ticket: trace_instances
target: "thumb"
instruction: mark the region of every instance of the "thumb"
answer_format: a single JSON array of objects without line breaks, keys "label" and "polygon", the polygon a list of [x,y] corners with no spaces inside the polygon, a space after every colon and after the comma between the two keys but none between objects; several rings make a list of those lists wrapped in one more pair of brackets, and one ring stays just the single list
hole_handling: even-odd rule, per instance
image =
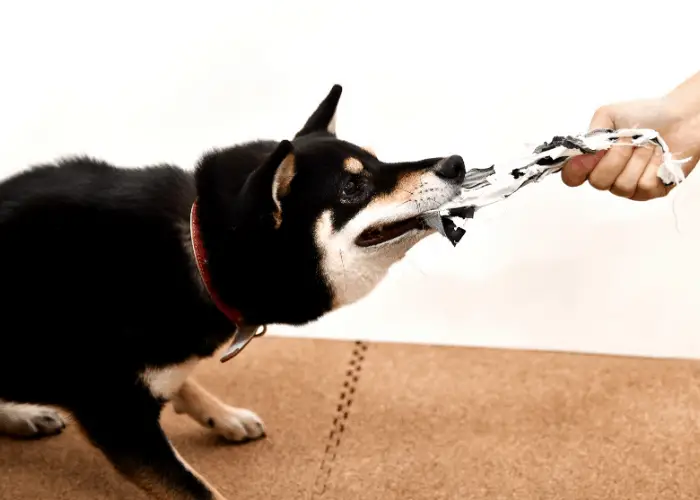
[{"label": "thumb", "polygon": [[589,130],[604,129],[615,129],[614,116],[613,111],[607,107],[600,107],[594,114],[592,118],[589,126]]},{"label": "thumb", "polygon": [[561,173],[563,182],[568,186],[575,187],[582,185],[587,179],[589,175],[595,168],[599,162],[605,155],[608,151],[600,151],[592,155],[580,155],[573,158],[566,163],[562,169]]},{"label": "thumb", "polygon": [[[562,169],[562,180],[567,186],[574,187],[580,186],[585,182],[589,175],[606,153],[606,151],[601,151],[592,155],[583,155],[577,156],[568,161]],[[589,130],[604,129],[615,129],[612,111],[605,107],[601,107],[595,112],[592,118],[589,126]]]}]

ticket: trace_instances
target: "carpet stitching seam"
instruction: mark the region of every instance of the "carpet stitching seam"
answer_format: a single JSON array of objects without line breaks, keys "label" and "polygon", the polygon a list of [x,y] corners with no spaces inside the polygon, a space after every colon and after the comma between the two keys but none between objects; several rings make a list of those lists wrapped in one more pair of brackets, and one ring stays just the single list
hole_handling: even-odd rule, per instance
[{"label": "carpet stitching seam", "polygon": [[359,379],[368,346],[366,342],[356,340],[344,379],[331,429],[326,440],[326,444],[323,456],[317,472],[313,487],[312,498],[316,498],[325,494],[335,461],[350,414],[351,407],[356,396]]}]

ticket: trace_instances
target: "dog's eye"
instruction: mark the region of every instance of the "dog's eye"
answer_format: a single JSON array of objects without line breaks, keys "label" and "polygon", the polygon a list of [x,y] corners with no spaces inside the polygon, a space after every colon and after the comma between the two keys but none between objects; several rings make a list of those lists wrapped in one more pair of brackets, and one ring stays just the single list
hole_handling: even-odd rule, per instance
[{"label": "dog's eye", "polygon": [[360,190],[359,184],[357,181],[353,180],[349,180],[345,185],[343,188],[343,195],[346,196],[352,196],[357,194]]},{"label": "dog's eye", "polygon": [[361,177],[354,177],[347,180],[342,187],[341,194],[344,202],[355,202],[364,195],[366,184],[365,180]]}]

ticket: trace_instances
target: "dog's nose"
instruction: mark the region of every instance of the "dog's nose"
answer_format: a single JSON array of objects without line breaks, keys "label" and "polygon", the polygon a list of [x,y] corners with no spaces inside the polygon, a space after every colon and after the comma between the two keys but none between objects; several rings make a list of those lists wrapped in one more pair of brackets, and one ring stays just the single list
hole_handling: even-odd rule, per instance
[{"label": "dog's nose", "polygon": [[460,155],[453,155],[438,163],[435,170],[435,174],[439,177],[456,184],[461,184],[464,180],[466,173],[466,169],[464,161]]}]

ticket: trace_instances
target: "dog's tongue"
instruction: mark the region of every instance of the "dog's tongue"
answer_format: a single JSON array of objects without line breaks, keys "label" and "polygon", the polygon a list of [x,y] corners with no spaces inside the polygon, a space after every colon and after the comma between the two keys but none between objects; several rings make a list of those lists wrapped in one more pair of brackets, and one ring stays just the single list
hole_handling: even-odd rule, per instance
[{"label": "dog's tongue", "polygon": [[230,360],[241,352],[250,342],[255,337],[264,335],[266,331],[266,326],[262,325],[263,326],[244,326],[238,328],[230,345],[221,356],[220,361],[223,363]]}]

